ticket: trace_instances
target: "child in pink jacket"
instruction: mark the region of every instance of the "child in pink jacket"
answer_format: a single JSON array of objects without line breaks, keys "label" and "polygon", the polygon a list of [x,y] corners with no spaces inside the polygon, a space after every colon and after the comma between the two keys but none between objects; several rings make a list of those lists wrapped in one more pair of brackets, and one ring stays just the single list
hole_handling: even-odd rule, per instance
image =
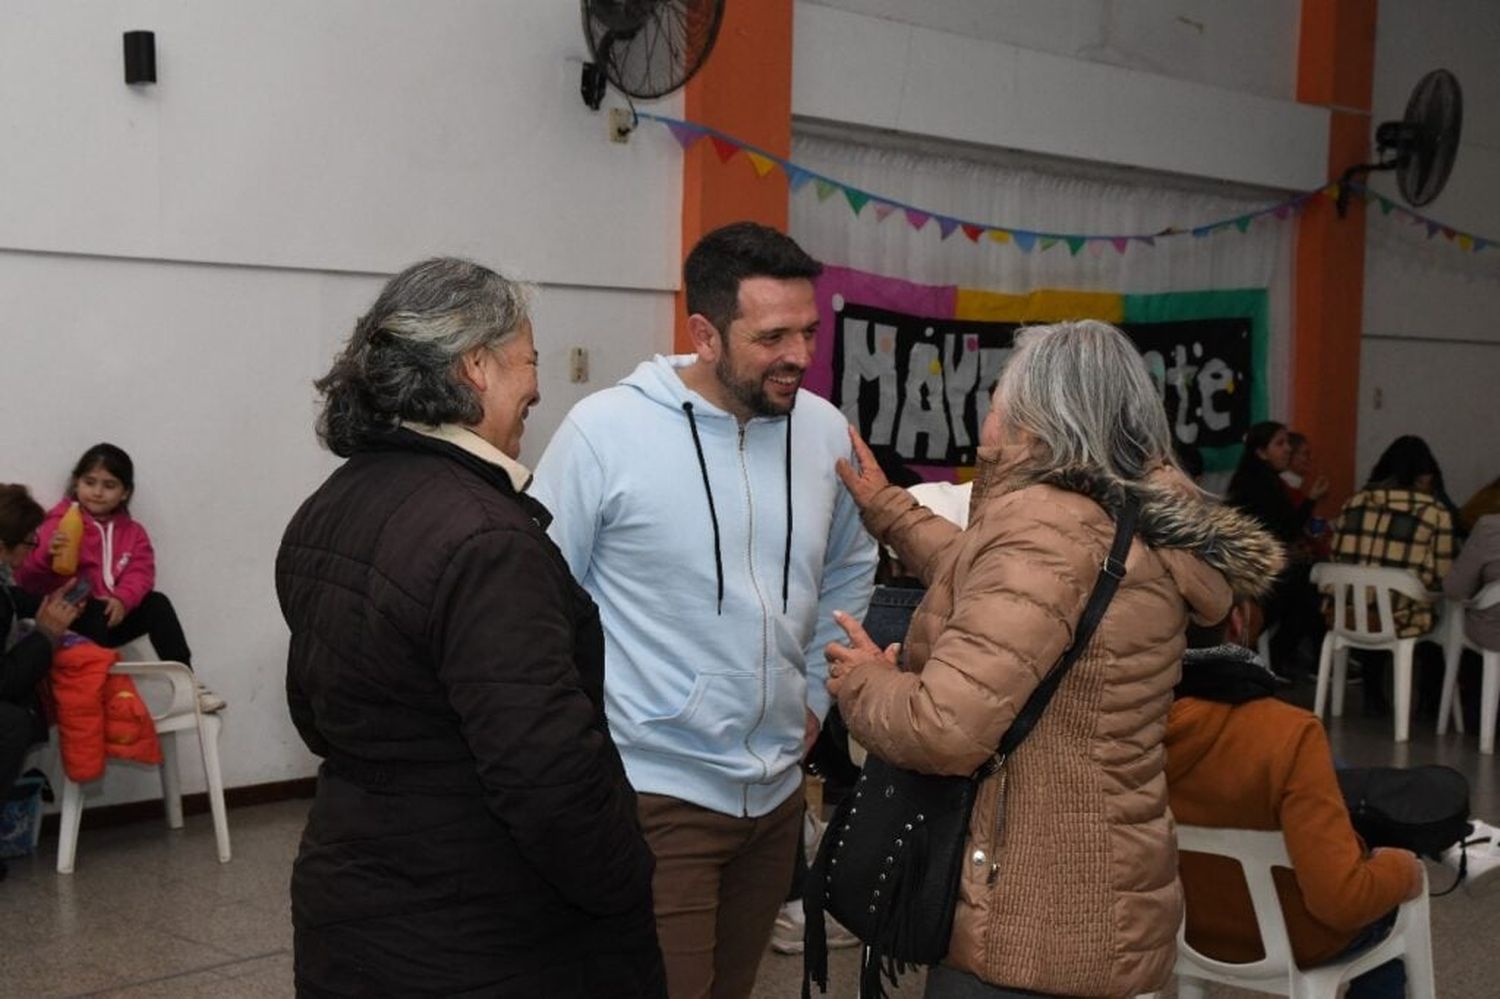
[{"label": "child in pink jacket", "polygon": [[[155,590],[155,555],[146,529],[130,517],[127,504],[134,490],[134,463],[122,448],[103,442],[88,449],[74,466],[66,496],[50,510],[38,533],[39,543],[16,574],[17,583],[31,594],[53,592],[69,580],[52,572],[52,557],[65,543],[57,531],[58,523],[75,501],[85,521],[77,572],[89,582],[92,591],[85,609],[71,629],[106,647],[115,648],[146,635],[160,658],[191,665],[191,654],[175,610],[166,595]],[[199,703],[203,712],[223,709],[224,701],[199,683]]]}]

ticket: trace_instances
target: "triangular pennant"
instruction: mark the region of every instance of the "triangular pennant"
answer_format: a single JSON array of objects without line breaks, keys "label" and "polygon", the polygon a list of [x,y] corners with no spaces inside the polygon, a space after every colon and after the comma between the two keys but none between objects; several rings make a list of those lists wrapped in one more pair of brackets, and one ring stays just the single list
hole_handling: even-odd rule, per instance
[{"label": "triangular pennant", "polygon": [[1126,237],[1115,237],[1110,240],[1110,243],[1119,254],[1124,254],[1127,249],[1129,241]]},{"label": "triangular pennant", "polygon": [[1438,233],[1442,228],[1439,223],[1431,221],[1426,221],[1425,224],[1428,238],[1430,239]]},{"label": "triangular pennant", "polygon": [[1457,243],[1463,250],[1472,252],[1475,242],[1474,238],[1466,234],[1459,234],[1457,237]]},{"label": "triangular pennant", "polygon": [[1059,242],[1059,239],[1055,237],[1040,237],[1040,249],[1043,251],[1049,250]]},{"label": "triangular pennant", "polygon": [[1105,242],[1097,239],[1090,239],[1086,241],[1087,245],[1087,251],[1091,257],[1101,257],[1107,252]]},{"label": "triangular pennant", "polygon": [[966,223],[962,223],[962,227],[964,234],[973,242],[977,242],[985,230],[983,226]]},{"label": "triangular pennant", "polygon": [[746,155],[758,176],[764,179],[775,167],[775,161],[762,154],[747,150]]},{"label": "triangular pennant", "polygon": [[1155,247],[1155,238],[1152,236],[1140,236],[1135,237],[1136,241],[1150,247]]},{"label": "triangular pennant", "polygon": [[741,149],[738,145],[730,140],[717,135],[711,135],[710,139],[717,154],[721,161],[727,163]]},{"label": "triangular pennant", "polygon": [[1445,239],[1452,241],[1457,234],[1455,230],[1450,227],[1444,226],[1440,228]]},{"label": "triangular pennant", "polygon": [[1011,242],[1011,233],[1002,229],[990,229],[987,234],[989,240],[998,244],[1003,244]]},{"label": "triangular pennant", "polygon": [[1246,215],[1235,219],[1233,222],[1234,226],[1242,233],[1248,232],[1254,216]]},{"label": "triangular pennant", "polygon": [[839,189],[837,185],[830,181],[818,177],[815,181],[815,187],[817,195],[819,201],[825,201]]},{"label": "triangular pennant", "polygon": [[1203,238],[1215,231],[1216,226],[1212,225],[1206,225],[1191,229],[1191,235],[1195,238]]},{"label": "triangular pennant", "polygon": [[1324,186],[1318,193],[1327,200],[1334,201],[1339,197],[1340,185],[1336,182]]},{"label": "triangular pennant", "polygon": [[811,173],[786,163],[785,167],[788,177],[789,187],[792,192],[797,192],[813,179]]},{"label": "triangular pennant", "polygon": [[678,122],[668,122],[668,129],[684,150],[688,150],[704,136],[704,132],[692,126]]},{"label": "triangular pennant", "polygon": [[857,189],[845,187],[843,192],[847,201],[855,215],[859,214],[864,206],[870,201],[870,195]]},{"label": "triangular pennant", "polygon": [[1016,246],[1024,253],[1030,253],[1036,243],[1037,237],[1036,233],[1014,229],[1011,233],[1012,239]]},{"label": "triangular pennant", "polygon": [[1285,203],[1275,207],[1272,211],[1272,213],[1276,219],[1281,220],[1287,219],[1294,209],[1290,203]]},{"label": "triangular pennant", "polygon": [[905,211],[905,217],[912,228],[919,231],[924,227],[931,218],[931,214],[912,208],[907,208]]},{"label": "triangular pennant", "polygon": [[957,220],[950,218],[940,216],[937,220],[938,222],[941,238],[945,240],[957,229],[959,224]]},{"label": "triangular pennant", "polygon": [[875,204],[873,211],[877,221],[884,221],[888,216],[894,212],[897,206],[886,202],[879,202]]},{"label": "triangular pennant", "polygon": [[1389,215],[1395,206],[1391,199],[1383,196],[1377,196],[1377,202],[1383,215]]},{"label": "triangular pennant", "polygon": [[1476,237],[1474,241],[1474,252],[1478,253],[1493,244],[1487,239]]}]

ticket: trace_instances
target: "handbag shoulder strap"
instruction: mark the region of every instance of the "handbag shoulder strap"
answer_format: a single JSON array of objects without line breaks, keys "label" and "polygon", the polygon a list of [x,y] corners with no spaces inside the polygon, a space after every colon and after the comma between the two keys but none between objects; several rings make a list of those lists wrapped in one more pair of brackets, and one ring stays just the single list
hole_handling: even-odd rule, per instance
[{"label": "handbag shoulder strap", "polygon": [[1072,666],[1080,658],[1125,574],[1125,562],[1134,534],[1139,512],[1139,498],[1129,492],[1117,517],[1114,539],[1075,630],[1072,643],[1027,700],[1001,741],[997,755],[983,769],[989,773],[1015,750],[1028,736]]}]

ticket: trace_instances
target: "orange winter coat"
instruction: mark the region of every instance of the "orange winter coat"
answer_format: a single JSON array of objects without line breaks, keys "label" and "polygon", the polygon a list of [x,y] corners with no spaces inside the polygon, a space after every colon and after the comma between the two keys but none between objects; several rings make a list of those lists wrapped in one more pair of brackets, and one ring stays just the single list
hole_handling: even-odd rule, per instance
[{"label": "orange winter coat", "polygon": [[[1236,592],[1252,592],[1280,566],[1280,546],[1243,515],[1201,497],[1176,474],[1165,471],[1133,488],[1142,498],[1142,514],[1119,590],[1088,645],[1024,745],[1008,760],[1004,792],[997,777],[984,782],[976,805],[965,855],[983,851],[983,862],[965,864],[947,963],[993,984],[1062,996],[1119,997],[1157,990],[1171,972],[1182,911],[1162,745],[1190,616],[1205,624],[1225,617]],[[851,666],[838,705],[855,738],[873,753],[898,765],[928,773],[969,774],[991,755],[1020,708],[1067,646],[1114,534],[1114,521],[1091,495],[1105,488],[1086,482],[1007,489],[993,455],[983,448],[968,527],[962,532],[890,486],[875,496],[864,512],[866,526],[929,586],[908,633],[901,673],[869,658]]]},{"label": "orange winter coat", "polygon": [[130,677],[108,672],[119,659],[118,652],[75,638],[60,644],[54,653],[50,678],[59,737],[59,752],[68,778],[79,784],[102,777],[107,755],[153,765],[162,763],[162,753],[151,716]]},{"label": "orange winter coat", "polygon": [[[1351,824],[1322,724],[1310,712],[1269,697],[1234,705],[1185,696],[1172,706],[1167,735],[1168,780],[1172,810],[1178,822],[1205,827],[1283,830],[1293,870],[1277,869],[1273,874],[1296,961],[1301,967],[1321,963],[1344,950],[1360,930],[1401,903],[1409,880],[1409,861],[1395,852],[1369,856]],[[1190,942],[1212,957],[1239,963],[1263,957],[1249,891],[1239,865],[1227,858],[1185,852],[1180,859],[1180,874],[1188,902],[1187,935]]]}]

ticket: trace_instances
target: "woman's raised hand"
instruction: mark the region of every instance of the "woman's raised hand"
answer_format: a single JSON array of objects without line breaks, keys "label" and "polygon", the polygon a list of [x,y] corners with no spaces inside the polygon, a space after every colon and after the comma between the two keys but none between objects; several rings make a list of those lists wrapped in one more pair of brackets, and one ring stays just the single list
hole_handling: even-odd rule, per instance
[{"label": "woman's raised hand", "polygon": [[883,650],[872,639],[858,621],[841,611],[834,611],[834,619],[848,635],[848,644],[832,642],[825,646],[825,658],[828,664],[828,686],[831,693],[836,697],[846,676],[855,666],[871,663],[895,669],[899,659],[900,643],[894,643]]},{"label": "woman's raised hand", "polygon": [[865,509],[879,491],[889,484],[887,477],[879,465],[873,453],[852,424],[849,428],[850,441],[858,464],[857,470],[847,459],[839,458],[834,470],[860,509]]}]

